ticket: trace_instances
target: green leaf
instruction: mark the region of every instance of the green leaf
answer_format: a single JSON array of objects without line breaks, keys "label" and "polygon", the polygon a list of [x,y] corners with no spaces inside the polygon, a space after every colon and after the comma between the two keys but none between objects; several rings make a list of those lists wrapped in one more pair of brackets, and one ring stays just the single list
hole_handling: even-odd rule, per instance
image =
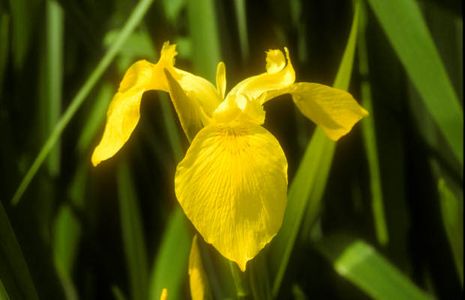
[{"label": "green leaf", "polygon": [[[321,201],[326,184],[334,153],[335,147],[335,143],[328,139],[321,129],[317,128],[307,148],[288,193],[288,202],[282,227],[272,244],[270,251],[273,274],[275,274],[272,290],[272,295],[276,297],[279,291],[303,218],[306,211],[308,212],[306,216],[310,224],[314,223],[320,213]],[[357,36],[359,10],[360,10],[358,1],[355,9],[352,26],[344,54],[333,86],[343,89],[348,89],[351,76]]]},{"label": "green leaf", "polygon": [[12,24],[12,40],[13,64],[16,70],[22,69],[28,51],[33,38],[33,34],[35,29],[34,25],[36,17],[39,11],[40,1],[34,0],[9,0],[10,5]]},{"label": "green leaf", "polygon": [[189,251],[192,239],[192,235],[188,230],[185,216],[178,206],[170,217],[159,248],[150,277],[150,299],[159,299],[163,288],[167,288],[169,299],[182,299],[184,298],[180,292],[187,276]]},{"label": "green leaf", "polygon": [[373,10],[405,69],[409,77],[421,96],[426,106],[459,162],[463,167],[463,111],[429,32],[416,1],[410,0],[392,0],[388,1],[376,0],[367,0]]},{"label": "green leaf", "polygon": [[[361,96],[362,104],[366,110],[372,115],[361,122],[364,145],[368,162],[370,187],[371,196],[376,236],[378,241],[382,245],[386,245],[389,239],[384,210],[381,175],[378,155],[377,142],[377,138],[375,128],[375,122],[372,98],[371,87],[368,80],[362,79],[361,84]],[[361,78],[369,78],[369,69],[366,42],[366,7],[362,4],[360,23],[358,47],[359,61],[359,70]]]},{"label": "green leaf", "polygon": [[135,28],[140,22],[154,0],[141,0],[134,9],[117,38],[105,54],[76,95],[71,101],[71,103],[66,110],[55,126],[52,132],[32,164],[23,178],[11,201],[12,204],[17,204],[33,178],[44,161],[59,139],[63,131],[89,94],[110,64],[126,40]]},{"label": "green leaf", "polygon": [[417,287],[403,274],[393,265],[368,244],[361,240],[349,241],[347,236],[334,236],[322,240],[318,245],[318,250],[331,261],[337,273],[359,288],[370,296],[375,299],[396,299],[400,300],[427,299],[431,299],[431,297]]},{"label": "green leaf", "polygon": [[53,252],[54,260],[58,275],[61,281],[65,295],[68,300],[78,299],[78,292],[73,281],[73,276],[74,272],[77,267],[76,260],[78,256],[79,247],[82,236],[82,229],[80,221],[76,213],[76,209],[84,209],[84,200],[86,196],[86,182],[88,174],[89,165],[83,162],[78,168],[68,190],[68,194],[70,201],[62,204],[57,211],[53,228]]},{"label": "green leaf", "polygon": [[[46,2],[46,31],[42,56],[40,60],[41,74],[39,78],[40,84],[39,86],[41,91],[39,99],[40,103],[39,110],[39,123],[41,140],[46,141],[47,137],[50,135],[59,119],[61,111],[62,94],[63,60],[63,38],[64,16],[61,6],[55,0],[50,0]],[[51,150],[46,164],[49,174],[53,177],[58,175],[60,167],[60,146],[58,143]]]},{"label": "green leaf", "polygon": [[4,288],[13,299],[38,299],[37,293],[25,259],[20,246],[17,241],[15,235],[3,206],[0,201],[0,278],[4,287]]},{"label": "green leaf", "polygon": [[453,255],[457,270],[459,274],[462,285],[463,287],[463,200],[459,200],[448,187],[444,179],[440,179],[438,185],[442,218],[443,223]]},{"label": "green leaf", "polygon": [[215,2],[212,0],[199,0],[197,1],[188,1],[187,3],[190,34],[192,40],[193,60],[195,72],[200,74],[213,83],[216,75],[216,65],[221,59],[221,51],[219,39],[217,15],[215,9]]},{"label": "green leaf", "polygon": [[148,293],[148,282],[147,259],[146,248],[144,240],[143,229],[141,222],[141,218],[138,206],[138,200],[127,163],[123,161],[119,166],[117,172],[118,194],[120,214],[124,247],[127,263],[128,276],[130,281],[131,299],[136,300],[143,300],[147,299]]},{"label": "green leaf", "polygon": [[106,112],[111,99],[113,92],[114,94],[113,86],[105,82],[101,87],[96,96],[93,104],[89,112],[86,117],[78,142],[78,149],[81,154],[85,153],[91,145],[101,126],[105,120]]},{"label": "green leaf", "polygon": [[237,29],[239,34],[240,49],[241,53],[241,57],[243,61],[247,61],[249,58],[249,45],[248,40],[247,21],[246,0],[235,0],[234,3],[234,7],[236,14],[236,20],[238,27]]},{"label": "green leaf", "polygon": [[1,277],[0,280],[0,299],[5,300],[10,300],[10,298],[1,280]]},{"label": "green leaf", "polygon": [[6,13],[2,11],[0,6],[0,94],[2,93],[4,76],[5,76],[5,70],[7,65],[9,53],[9,42],[10,44],[9,37],[10,17]]}]

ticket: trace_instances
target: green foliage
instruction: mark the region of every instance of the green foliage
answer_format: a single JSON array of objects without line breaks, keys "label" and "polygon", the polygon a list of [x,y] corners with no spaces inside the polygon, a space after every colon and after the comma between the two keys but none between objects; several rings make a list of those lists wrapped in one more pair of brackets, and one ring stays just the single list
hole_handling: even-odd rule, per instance
[{"label": "green foliage", "polygon": [[188,299],[189,292],[187,270],[190,245],[195,232],[174,197],[174,172],[188,145],[167,94],[147,92],[143,97],[140,122],[130,142],[112,159],[93,169],[89,157],[102,132],[106,109],[127,67],[140,58],[155,62],[165,39],[178,44],[177,66],[214,81],[217,62],[225,61],[229,90],[238,80],[264,71],[264,50],[289,47],[298,80],[325,83],[351,92],[371,114],[336,144],[301,116],[286,97],[266,104],[267,120],[265,125],[280,141],[289,163],[288,205],[283,226],[272,242],[241,273],[199,237],[199,247],[213,298],[350,299],[371,297],[378,299],[458,299],[463,290],[463,65],[461,2],[429,0],[289,1],[140,0],[136,3],[129,1],[10,0],[0,2],[0,215],[0,299],[159,299],[162,288],[168,288],[168,299]]},{"label": "green foliage", "polygon": [[362,290],[375,299],[431,299],[426,294],[415,286],[409,279],[393,266],[373,248],[361,240],[350,241],[348,242],[343,240],[348,238],[345,235],[342,239],[337,237],[329,237],[320,242],[320,251],[329,258],[338,274],[347,279]]}]

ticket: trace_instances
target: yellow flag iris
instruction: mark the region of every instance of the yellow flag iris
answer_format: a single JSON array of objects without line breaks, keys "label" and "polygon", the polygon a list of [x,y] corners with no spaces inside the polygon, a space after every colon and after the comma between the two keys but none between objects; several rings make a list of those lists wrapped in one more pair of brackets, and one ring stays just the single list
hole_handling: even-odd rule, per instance
[{"label": "yellow flag iris", "polygon": [[184,158],[177,166],[175,178],[175,192],[178,200],[185,213],[206,242],[210,243],[225,257],[237,263],[241,270],[245,270],[247,262],[256,256],[277,233],[282,223],[287,197],[287,161],[279,143],[271,133],[261,126],[265,119],[264,103],[282,94],[290,94],[294,102],[303,114],[321,127],[330,139],[335,140],[348,133],[356,122],[368,114],[347,92],[320,84],[303,82],[295,83],[295,74],[288,51],[270,50],[266,53],[266,72],[246,79],[238,84],[226,95],[226,74],[224,64],[220,62],[217,69],[216,88],[207,80],[174,67],[175,45],[164,43],[160,59],[155,65],[143,60],[135,63],[127,71],[108,109],[106,126],[101,141],[93,152],[92,163],[96,165],[112,156],[123,146],[138,123],[141,98],[146,90],[160,90],[169,92],[182,127],[191,144]]}]

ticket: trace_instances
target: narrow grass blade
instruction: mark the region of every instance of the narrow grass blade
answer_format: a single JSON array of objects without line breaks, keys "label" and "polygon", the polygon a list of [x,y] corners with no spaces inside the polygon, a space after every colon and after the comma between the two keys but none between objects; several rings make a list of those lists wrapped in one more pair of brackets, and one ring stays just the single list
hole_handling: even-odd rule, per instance
[{"label": "narrow grass blade", "polygon": [[193,61],[195,71],[213,83],[216,75],[216,65],[221,59],[221,52],[219,40],[217,16],[215,9],[215,1],[211,0],[199,0],[197,1],[187,1],[190,35],[192,39]]},{"label": "narrow grass blade", "polygon": [[138,201],[137,197],[129,169],[126,162],[121,162],[118,168],[117,174],[119,206],[122,230],[122,235],[127,263],[128,276],[130,283],[131,299],[136,300],[143,300],[147,299],[148,293],[148,285],[147,256],[142,224],[141,223],[141,218],[138,206]]},{"label": "narrow grass blade", "polygon": [[1,277],[0,280],[0,299],[5,300],[10,300],[10,298],[1,280]]},{"label": "narrow grass blade", "polygon": [[418,91],[429,111],[462,167],[463,167],[463,111],[429,32],[416,1],[410,0],[393,0],[389,1],[373,0],[367,0],[373,10],[405,69],[410,79]]},{"label": "narrow grass blade", "polygon": [[160,104],[162,112],[164,126],[167,133],[174,160],[178,162],[182,159],[183,153],[181,139],[181,135],[178,129],[178,126],[175,119],[175,113],[173,108],[170,103],[170,100],[167,95],[159,95],[160,100]]},{"label": "narrow grass blade", "polygon": [[463,200],[457,198],[454,194],[448,187],[444,179],[440,179],[438,185],[443,226],[444,226],[452,252],[457,270],[461,281],[463,287],[463,210]]},{"label": "narrow grass blade", "polygon": [[67,193],[71,203],[65,202],[61,206],[57,211],[53,228],[54,232],[53,237],[53,250],[54,262],[67,300],[79,299],[78,292],[73,280],[73,276],[76,266],[77,268],[76,260],[78,256],[79,245],[82,237],[82,229],[80,221],[74,209],[83,209],[86,190],[87,190],[86,183],[89,165],[83,162],[78,168],[71,183]]},{"label": "narrow grass blade", "polygon": [[[124,294],[118,286],[112,286],[111,290],[114,297],[114,299],[119,300],[124,300],[128,299],[124,296]],[[152,298],[155,299],[157,298]]]},{"label": "narrow grass blade", "polygon": [[55,233],[54,236],[54,260],[58,275],[61,281],[67,300],[75,300],[79,299],[76,289],[73,282],[73,266],[76,258],[81,230],[77,219],[68,205],[63,205],[58,212],[54,226]]},{"label": "narrow grass blade", "polygon": [[6,13],[2,11],[0,6],[0,94],[2,94],[3,85],[3,81],[5,74],[5,70],[7,65],[9,54],[9,46],[10,44],[9,37],[10,17]]},{"label": "narrow grass blade", "polygon": [[370,187],[372,203],[372,208],[374,220],[376,236],[378,241],[381,245],[386,245],[389,241],[388,231],[386,224],[383,199],[381,175],[378,156],[377,139],[375,129],[375,121],[373,109],[371,89],[370,84],[366,78],[369,78],[369,70],[365,33],[366,25],[366,7],[362,2],[358,45],[359,71],[362,78],[361,87],[361,96],[362,104],[366,110],[370,112],[371,116],[362,122],[362,130],[364,146],[367,156],[370,178]]},{"label": "narrow grass blade", "polygon": [[312,212],[313,222],[319,214],[321,204],[321,200],[334,153],[335,148],[335,144],[327,138],[321,129],[317,128],[307,148],[288,193],[288,201],[283,224],[271,247],[270,251],[272,267],[275,275],[272,290],[273,297],[276,298],[288,264],[299,230],[301,224],[306,211]]},{"label": "narrow grass blade", "polygon": [[135,8],[117,38],[108,50],[82,87],[80,89],[56,125],[31,166],[22,180],[11,201],[13,205],[17,204],[41,165],[60,137],[63,131],[98,81],[110,64],[123,44],[131,33],[140,22],[154,0],[141,0]]},{"label": "narrow grass blade", "polygon": [[171,214],[161,242],[150,277],[150,299],[159,299],[163,288],[167,288],[169,295],[169,299],[183,299],[181,290],[187,276],[189,252],[192,239],[192,234],[188,231],[186,219],[180,208],[176,208],[176,210]]},{"label": "narrow grass blade", "polygon": [[347,241],[347,236],[343,237],[333,237],[323,240],[318,246],[319,251],[330,260],[334,267],[337,273],[359,288],[374,299],[397,299],[401,300],[426,299],[433,299],[416,286],[403,274],[393,265],[381,255],[372,247],[363,241],[359,240],[351,241]]},{"label": "narrow grass blade", "polygon": [[90,112],[87,116],[86,121],[80,135],[78,142],[78,149],[81,154],[88,150],[91,144],[93,139],[97,133],[100,127],[105,120],[105,114],[108,108],[109,103],[114,92],[112,85],[104,83],[101,87],[96,97],[93,105],[90,110]]},{"label": "narrow grass blade", "polygon": [[40,3],[38,0],[9,0],[9,6],[11,11],[12,27],[12,53],[13,65],[16,70],[20,70],[23,66],[29,48],[32,41],[33,34],[35,29],[34,24]]},{"label": "narrow grass blade", "polygon": [[25,259],[20,246],[17,241],[15,235],[3,206],[0,201],[0,278],[5,289],[13,299],[38,299],[37,293]]},{"label": "narrow grass blade", "polygon": [[[333,157],[335,148],[335,143],[329,140],[320,128],[317,128],[309,144],[288,192],[288,202],[283,224],[281,229],[274,241],[270,250],[272,266],[275,274],[272,290],[273,297],[277,297],[296,239],[305,212],[308,211],[307,218],[311,218],[314,222],[319,214],[322,198]],[[348,89],[351,76],[357,38],[358,19],[360,7],[358,1],[356,3],[353,21],[346,48],[333,86],[343,89]]]},{"label": "narrow grass blade", "polygon": [[[59,4],[55,0],[46,1],[46,28],[45,49],[43,57],[41,61],[42,67],[41,85],[42,89],[41,98],[41,118],[40,122],[41,130],[41,135],[45,141],[52,131],[59,119],[61,108],[63,65],[63,40],[64,14]],[[60,164],[60,147],[58,142],[51,150],[46,163],[48,171],[52,177],[58,175]]]},{"label": "narrow grass blade", "polygon": [[249,57],[249,44],[248,40],[247,21],[247,14],[246,9],[245,0],[234,0],[234,6],[236,14],[238,29],[240,46],[241,54],[242,61],[247,61]]}]

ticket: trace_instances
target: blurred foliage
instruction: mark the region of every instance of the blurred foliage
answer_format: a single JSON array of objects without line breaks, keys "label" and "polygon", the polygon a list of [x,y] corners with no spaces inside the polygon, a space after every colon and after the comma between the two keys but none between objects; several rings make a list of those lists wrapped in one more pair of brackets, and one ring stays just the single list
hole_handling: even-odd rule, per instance
[{"label": "blurred foliage", "polygon": [[159,299],[162,288],[168,288],[168,299],[184,299],[190,297],[187,275],[189,249],[195,231],[178,206],[174,194],[174,169],[188,146],[167,95],[148,91],[143,96],[141,120],[129,143],[112,159],[93,169],[89,157],[102,132],[106,108],[127,67],[139,58],[156,62],[161,44],[168,39],[178,45],[177,65],[213,81],[217,61],[225,61],[229,88],[243,78],[264,71],[265,49],[289,47],[299,81],[312,81],[347,88],[371,113],[337,144],[330,143],[314,126],[298,113],[287,95],[266,105],[266,126],[281,143],[289,163],[289,203],[283,228],[273,242],[248,265],[247,273],[240,273],[199,237],[199,248],[213,298],[347,299],[382,298],[410,299],[419,298],[458,299],[463,291],[463,35],[462,2],[458,0],[371,0],[349,1],[144,0],[136,1],[110,0],[0,0],[0,299]]}]

